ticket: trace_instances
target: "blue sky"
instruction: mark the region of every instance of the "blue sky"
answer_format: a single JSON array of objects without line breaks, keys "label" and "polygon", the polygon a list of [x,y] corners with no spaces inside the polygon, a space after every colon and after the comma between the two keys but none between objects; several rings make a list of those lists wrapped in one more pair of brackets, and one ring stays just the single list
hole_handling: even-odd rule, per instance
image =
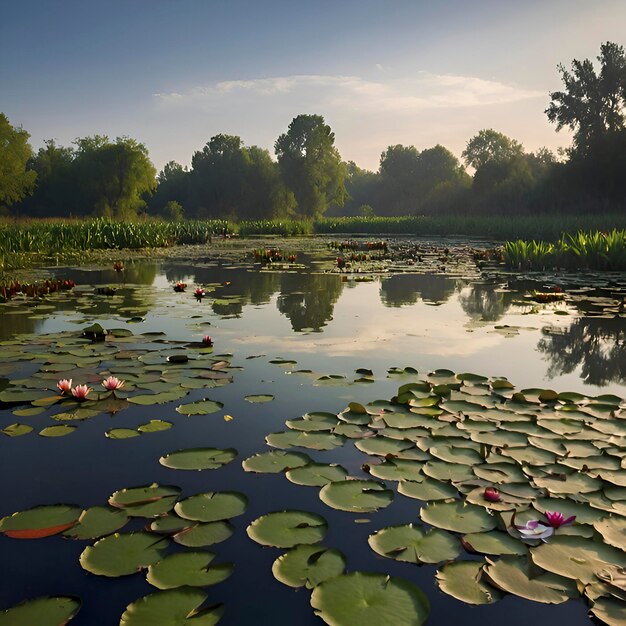
[{"label": "blue sky", "polygon": [[0,111],[31,133],[31,143],[36,150],[49,137],[65,145],[80,137],[93,134],[128,135],[146,144],[158,169],[171,159],[189,165],[192,153],[220,132],[240,135],[245,143],[272,149],[275,139],[299,113],[320,113],[333,128],[342,157],[370,169],[377,169],[381,152],[390,144],[402,143],[423,149],[441,142],[459,156],[469,138],[482,128],[492,127],[521,141],[528,150],[569,145],[569,133],[556,133],[543,113],[549,101],[548,92],[561,88],[556,64],[578,58],[594,58],[605,40],[626,44],[626,3],[622,0],[431,1],[311,0],[48,0],[0,0]]}]

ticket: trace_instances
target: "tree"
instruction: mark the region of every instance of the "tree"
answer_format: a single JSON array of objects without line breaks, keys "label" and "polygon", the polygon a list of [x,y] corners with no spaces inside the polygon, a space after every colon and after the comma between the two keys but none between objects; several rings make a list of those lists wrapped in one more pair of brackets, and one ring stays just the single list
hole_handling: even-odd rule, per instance
[{"label": "tree", "polygon": [[344,183],[346,174],[345,167],[334,144],[334,134],[321,115],[299,115],[291,121],[287,133],[281,134],[275,143],[275,151],[285,184],[295,194],[298,216],[310,218],[322,215],[333,204],[342,206],[347,195]]},{"label": "tree", "polygon": [[345,186],[347,195],[342,207],[334,207],[329,210],[328,215],[363,215],[361,208],[368,205],[372,215],[377,214],[378,200],[380,193],[380,184],[381,178],[379,174],[358,167],[352,160],[344,164],[346,173]]},{"label": "tree", "polygon": [[493,129],[483,129],[476,135],[469,140],[464,151],[463,150],[462,156],[468,166],[478,170],[486,164],[490,162],[503,163],[523,154],[523,147],[520,143]]},{"label": "tree", "polygon": [[607,42],[601,46],[600,54],[597,58],[600,64],[600,72],[596,73],[593,63],[589,58],[582,61],[573,59],[570,72],[560,63],[557,67],[564,85],[563,91],[550,92],[551,103],[545,111],[550,122],[557,124],[557,132],[566,126],[574,131],[574,146],[577,151],[585,153],[595,138],[623,130],[626,110],[626,55],[623,46],[611,42]]},{"label": "tree", "polygon": [[152,192],[156,185],[156,171],[148,155],[146,146],[128,137],[118,137],[112,144],[106,136],[95,136],[76,139],[77,150],[74,162],[74,174],[81,193],[83,205],[89,208],[99,215],[119,218],[131,216],[146,205],[143,195]]},{"label": "tree", "polygon": [[10,206],[32,192],[34,188],[37,175],[35,171],[27,169],[27,164],[32,155],[32,149],[28,142],[30,135],[20,127],[13,127],[6,116],[0,112],[0,208]]}]

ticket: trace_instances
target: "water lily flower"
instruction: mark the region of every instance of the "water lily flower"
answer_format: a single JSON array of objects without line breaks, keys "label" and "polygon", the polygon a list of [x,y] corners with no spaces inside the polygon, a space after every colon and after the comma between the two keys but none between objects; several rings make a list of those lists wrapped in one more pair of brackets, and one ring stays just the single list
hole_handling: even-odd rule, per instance
[{"label": "water lily flower", "polygon": [[204,289],[200,287],[197,287],[194,292],[194,297],[195,295],[196,299],[200,300],[206,295]]},{"label": "water lily flower", "polygon": [[202,342],[209,347],[213,346],[213,341],[211,337],[212,336],[207,335],[202,338]]},{"label": "water lily flower", "polygon": [[484,499],[490,502],[497,502],[501,501],[501,498],[499,490],[493,487],[488,487],[484,489],[483,495]]},{"label": "water lily flower", "polygon": [[177,281],[173,287],[174,291],[177,292],[184,292],[187,286],[187,284],[179,281]]},{"label": "water lily flower", "polygon": [[548,523],[551,528],[557,529],[563,526],[574,522],[577,516],[573,515],[566,519],[564,515],[560,512],[556,511],[546,511],[544,514]]},{"label": "water lily flower", "polygon": [[114,376],[110,376],[102,381],[102,386],[108,391],[115,391],[120,389],[125,385],[125,381],[118,378]]},{"label": "water lily flower", "polygon": [[124,270],[124,266],[123,262],[119,261],[115,261],[113,265],[113,269],[118,273]]},{"label": "water lily flower", "polygon": [[78,400],[85,400],[92,389],[85,384],[81,385],[78,385],[71,390],[74,397]]},{"label": "water lily flower", "polygon": [[63,379],[59,380],[56,386],[57,386],[61,393],[62,394],[66,394],[70,392],[72,387],[72,379]]},{"label": "water lily flower", "polygon": [[555,528],[551,526],[548,526],[537,520],[532,520],[523,525],[515,525],[515,528],[521,536],[522,539],[531,539],[535,540],[540,539],[545,541],[545,540],[554,533]]}]

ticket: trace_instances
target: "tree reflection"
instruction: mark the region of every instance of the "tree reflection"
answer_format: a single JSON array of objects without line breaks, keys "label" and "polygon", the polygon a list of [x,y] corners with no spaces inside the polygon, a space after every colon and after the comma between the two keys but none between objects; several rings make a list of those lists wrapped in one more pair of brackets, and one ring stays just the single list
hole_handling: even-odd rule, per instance
[{"label": "tree reflection", "polygon": [[470,286],[462,289],[459,294],[459,303],[463,310],[472,321],[485,322],[493,322],[498,320],[504,315],[511,305],[513,298],[515,294],[511,292],[501,292],[496,290],[501,286],[497,284],[475,283]]},{"label": "tree reflection", "polygon": [[331,320],[335,304],[342,290],[342,284],[339,275],[303,274],[284,274],[280,275],[281,283],[281,292],[277,304],[278,310],[290,320],[293,330],[298,331],[308,328],[318,330]]},{"label": "tree reflection", "polygon": [[583,317],[576,320],[568,329],[550,329],[544,338],[539,341],[538,350],[546,355],[549,363],[547,375],[551,378],[570,373],[581,367],[581,377],[587,385],[603,386],[611,382],[626,383],[626,362],[625,321],[620,318],[603,318]]},{"label": "tree reflection", "polygon": [[397,274],[387,278],[381,283],[380,294],[381,300],[384,305],[390,307],[398,307],[415,304],[421,295],[423,301],[435,304],[441,304],[447,301],[457,288],[457,280],[448,277],[435,274]]}]

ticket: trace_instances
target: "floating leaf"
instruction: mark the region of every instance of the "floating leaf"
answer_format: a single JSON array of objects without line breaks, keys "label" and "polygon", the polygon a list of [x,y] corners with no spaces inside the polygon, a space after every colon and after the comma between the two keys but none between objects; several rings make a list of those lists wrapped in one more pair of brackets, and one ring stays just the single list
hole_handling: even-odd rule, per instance
[{"label": "floating leaf", "polygon": [[168,589],[185,586],[196,587],[203,587],[216,584],[228,578],[234,570],[232,563],[227,563],[209,566],[216,555],[206,552],[183,552],[170,555],[154,564],[149,566],[146,581],[159,589]]},{"label": "floating leaf", "polygon": [[64,532],[64,535],[73,539],[85,540],[98,538],[115,532],[122,528],[127,522],[129,518],[126,512],[121,509],[115,509],[104,506],[97,506],[84,510],[81,514],[76,524]]},{"label": "floating leaf", "polygon": [[422,476],[420,470],[421,464],[415,461],[396,459],[392,459],[381,464],[369,466],[369,473],[373,476],[382,480],[400,481],[419,480]]},{"label": "floating leaf", "polygon": [[0,431],[4,434],[11,437],[21,436],[29,433],[33,431],[33,427],[24,424],[16,423],[5,427],[5,428]]},{"label": "floating leaf", "polygon": [[16,605],[0,613],[0,626],[64,626],[78,613],[81,607],[81,602],[79,598],[63,596],[51,596],[31,599]]},{"label": "floating leaf", "polygon": [[192,448],[168,453],[160,458],[159,462],[168,468],[182,470],[194,470],[217,469],[229,463],[237,457],[237,451],[231,448],[226,449],[206,448]]},{"label": "floating leaf", "polygon": [[226,540],[233,534],[234,530],[233,526],[229,523],[225,521],[215,521],[217,522],[199,523],[194,525],[175,534],[172,538],[178,544],[188,547],[202,547],[219,543]]},{"label": "floating leaf", "polygon": [[225,491],[223,492],[211,492],[201,493],[181,501],[176,504],[175,509],[176,513],[183,518],[204,522],[209,522],[223,520],[238,516],[244,513],[247,505],[247,497],[241,493]]},{"label": "floating leaf", "polygon": [[281,511],[267,514],[254,520],[247,528],[247,535],[259,544],[283,548],[289,548],[301,544],[312,544],[317,543],[323,539],[328,528],[326,520],[322,517],[316,514],[300,511]]},{"label": "floating leaf", "polygon": [[180,494],[181,490],[178,486],[160,485],[155,482],[150,485],[121,489],[115,492],[108,499],[109,504],[115,507],[125,507],[136,506],[144,504],[149,504],[163,498],[176,497]]},{"label": "floating leaf", "polygon": [[60,437],[68,435],[75,431],[77,427],[63,424],[64,425],[59,425],[49,426],[42,429],[39,433],[40,436],[49,437]]},{"label": "floating leaf", "polygon": [[463,602],[473,605],[480,605],[491,604],[501,599],[503,594],[497,589],[485,583],[481,578],[484,561],[457,561],[447,564],[435,573],[438,587],[445,593]]},{"label": "floating leaf", "polygon": [[244,470],[249,472],[266,473],[279,473],[288,469],[300,467],[308,464],[312,461],[310,457],[304,453],[292,452],[287,452],[280,450],[276,450],[263,453],[257,454],[244,460],[242,464]]},{"label": "floating leaf", "polygon": [[82,507],[71,505],[60,504],[56,505],[44,505],[18,512],[0,519],[0,532],[12,538],[25,539],[34,539],[48,537],[63,532],[76,524],[82,512]]},{"label": "floating leaf", "polygon": [[310,463],[301,467],[297,467],[286,472],[286,477],[292,482],[296,484],[310,486],[323,486],[329,483],[344,480],[349,473],[342,466],[334,464]]},{"label": "floating leaf", "polygon": [[456,532],[463,533],[485,532],[494,529],[497,523],[496,519],[481,507],[465,503],[460,501],[452,502],[437,502],[421,508],[420,517],[425,522],[439,528]]},{"label": "floating leaf", "polygon": [[490,532],[481,532],[466,534],[462,539],[463,544],[466,549],[471,552],[489,555],[512,555],[523,556],[527,555],[527,548],[522,542],[506,533],[495,530]]},{"label": "floating leaf", "polygon": [[400,561],[418,564],[423,563],[438,563],[443,561],[455,559],[461,553],[461,546],[458,539],[445,531],[434,529],[426,532],[421,528],[412,524],[389,527],[378,531],[368,538],[368,543],[373,550],[382,556]]},{"label": "floating leaf", "polygon": [[143,597],[129,605],[121,617],[120,626],[213,626],[218,623],[224,611],[223,605],[212,606],[205,609],[200,608],[207,597],[206,593],[199,589],[189,588],[178,588],[157,592]]},{"label": "floating leaf", "polygon": [[137,437],[143,434],[137,430],[128,428],[114,428],[105,432],[105,436],[112,439],[127,439]]},{"label": "floating leaf", "polygon": [[265,403],[270,402],[274,400],[274,396],[270,394],[252,394],[250,395],[246,395],[244,399],[250,403]]},{"label": "floating leaf", "polygon": [[379,626],[387,624],[395,626],[419,626],[425,622],[430,612],[430,606],[426,595],[416,586],[401,578],[371,573],[353,572],[340,575],[325,581],[316,586],[311,597],[311,603],[317,615],[328,624],[340,626],[351,624],[362,626]]},{"label": "floating leaf", "polygon": [[604,519],[595,521],[593,525],[595,529],[599,532],[607,543],[623,551],[626,551],[626,518],[609,517]]},{"label": "floating leaf", "polygon": [[345,566],[345,558],[341,552],[335,549],[329,549],[319,545],[298,545],[287,552],[274,561],[272,571],[276,579],[286,585],[297,588],[304,586],[308,589],[312,589],[325,580],[343,573]]},{"label": "floating leaf", "polygon": [[441,500],[457,497],[458,492],[453,485],[435,480],[424,476],[415,477],[411,480],[404,480],[399,483],[398,488],[398,493],[413,498],[424,501]]},{"label": "floating leaf", "polygon": [[142,433],[157,432],[168,430],[174,425],[170,422],[162,420],[151,420],[147,423],[141,425],[136,429]]},{"label": "floating leaf", "polygon": [[383,484],[369,480],[343,480],[326,484],[320,491],[320,499],[329,506],[336,509],[352,512],[371,512],[389,505],[392,501],[394,496],[392,491],[386,488]]},{"label": "floating leaf", "polygon": [[301,447],[309,449],[322,450],[331,450],[341,446],[345,443],[345,438],[341,436],[328,433],[323,433],[315,432],[311,433],[307,432],[290,430],[277,433],[272,433],[266,436],[266,441],[270,446],[283,449],[293,447]]},{"label": "floating leaf", "polygon": [[201,401],[177,406],[176,411],[185,415],[205,415],[214,413],[220,411],[223,407],[223,403],[206,399]]},{"label": "floating leaf", "polygon": [[92,546],[87,547],[80,556],[80,564],[86,570],[94,574],[110,577],[115,577],[132,574],[160,560],[169,542],[166,538],[159,537],[149,533],[141,532],[122,534],[117,533],[99,540]]}]

